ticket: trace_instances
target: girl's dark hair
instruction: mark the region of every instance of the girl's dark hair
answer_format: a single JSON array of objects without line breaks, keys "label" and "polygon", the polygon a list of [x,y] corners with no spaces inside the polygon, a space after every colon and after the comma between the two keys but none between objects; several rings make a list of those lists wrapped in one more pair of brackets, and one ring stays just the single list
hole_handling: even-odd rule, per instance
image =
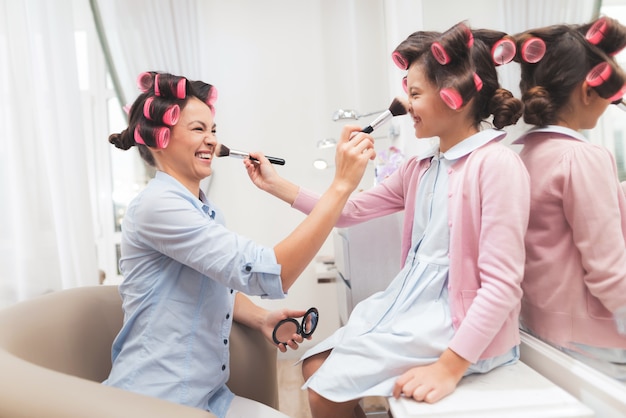
[{"label": "girl's dark hair", "polygon": [[165,148],[169,142],[170,128],[177,123],[180,113],[191,97],[195,97],[206,103],[214,111],[213,105],[216,98],[216,90],[212,85],[199,81],[191,81],[181,76],[151,71],[140,74],[137,81],[139,87],[142,92],[129,109],[128,116],[129,122],[128,127],[119,133],[109,135],[109,142],[121,150],[127,150],[136,145],[142,158],[150,166],[155,166],[155,160],[149,148]]},{"label": "girl's dark hair", "polygon": [[[565,107],[574,88],[591,75],[594,68],[605,68],[604,75],[597,85],[590,84],[603,99],[615,98],[621,100],[621,93],[626,81],[624,73],[613,57],[618,52],[626,45],[626,28],[613,19],[606,17],[602,17],[592,22],[582,25],[554,25],[531,30],[515,35],[517,47],[516,61],[520,63],[521,71],[520,88],[524,105],[524,121],[530,125],[543,126],[557,123],[560,111]],[[525,46],[529,44],[531,39],[542,45],[541,53],[532,59],[527,57]]]},{"label": "girl's dark hair", "polygon": [[498,129],[515,124],[522,115],[522,103],[499,84],[494,53],[494,47],[498,41],[511,38],[505,33],[486,29],[471,30],[463,21],[443,33],[428,31],[415,32],[397,46],[393,54],[394,62],[406,70],[414,63],[421,65],[428,80],[438,87],[443,99],[444,93],[453,91],[455,99],[450,101],[450,106],[455,105],[462,106],[471,102],[474,124],[478,125],[493,115],[492,123]]}]

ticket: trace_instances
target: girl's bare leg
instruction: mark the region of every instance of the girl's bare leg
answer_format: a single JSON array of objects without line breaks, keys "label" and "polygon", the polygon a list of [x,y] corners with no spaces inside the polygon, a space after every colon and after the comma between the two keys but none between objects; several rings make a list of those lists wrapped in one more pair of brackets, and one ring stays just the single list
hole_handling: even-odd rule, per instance
[{"label": "girl's bare leg", "polygon": [[[309,402],[313,418],[365,418],[365,414],[359,404],[359,399],[339,403],[331,401],[321,396],[309,388],[308,393]],[[303,362],[302,371],[305,381],[319,369],[330,353],[329,350],[307,358]]]}]

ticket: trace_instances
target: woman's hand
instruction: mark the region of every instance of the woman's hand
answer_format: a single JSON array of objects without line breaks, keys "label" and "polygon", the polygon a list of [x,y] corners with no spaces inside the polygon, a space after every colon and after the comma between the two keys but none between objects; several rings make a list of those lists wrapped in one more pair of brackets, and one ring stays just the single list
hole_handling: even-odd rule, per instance
[{"label": "woman's hand", "polygon": [[353,191],[357,187],[362,178],[368,162],[375,159],[376,153],[374,146],[374,140],[371,135],[360,132],[362,127],[350,125],[345,125],[342,130],[335,157],[335,175],[334,182],[340,184],[344,184]]},{"label": "woman's hand", "polygon": [[264,155],[260,152],[250,153],[251,157],[257,158],[257,162],[248,158],[244,159],[244,164],[251,181],[260,189],[269,193],[291,205],[294,201],[299,190],[298,186],[286,180],[278,174],[274,167]]},{"label": "woman's hand", "polygon": [[275,327],[281,320],[289,318],[299,319],[305,315],[306,311],[304,310],[299,310],[279,309],[281,310],[269,311],[264,320],[261,327],[261,330],[265,337],[282,352],[286,352],[288,347],[294,350],[299,349],[299,343],[302,343],[304,339],[301,334],[293,333],[285,346],[285,344],[276,344],[273,339],[273,332]]},{"label": "woman's hand", "polygon": [[428,365],[415,367],[402,374],[397,380],[393,389],[393,395],[396,399],[403,395],[421,402],[434,403],[440,400],[454,391],[458,383],[471,363],[459,356],[448,348],[436,362]]}]

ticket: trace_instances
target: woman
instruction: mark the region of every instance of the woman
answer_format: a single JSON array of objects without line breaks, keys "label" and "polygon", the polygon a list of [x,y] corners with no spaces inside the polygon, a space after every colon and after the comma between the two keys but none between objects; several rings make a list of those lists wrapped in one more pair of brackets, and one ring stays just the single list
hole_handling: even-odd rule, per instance
[{"label": "woman", "polygon": [[[371,136],[359,133],[349,140],[356,127],[344,127],[336,157],[337,169],[333,182],[309,216],[287,237],[272,248],[264,247],[227,229],[220,209],[209,201],[200,188],[200,181],[210,175],[217,146],[214,104],[217,94],[214,86],[165,73],[148,72],[140,75],[139,84],[143,91],[130,108],[128,129],[110,136],[109,141],[121,150],[136,147],[145,161],[156,168],[156,175],[130,204],[123,222],[120,266],[124,279],[120,287],[125,317],[123,326],[113,345],[113,366],[106,384],[210,411],[220,417],[239,416],[265,416],[270,413],[259,404],[234,396],[225,385],[229,375],[229,358],[228,337],[233,320],[262,331],[271,343],[273,326],[289,316],[302,316],[304,311],[284,310],[269,312],[253,304],[244,294],[281,299],[315,255],[332,229],[346,201],[361,179],[368,161],[376,157]],[[253,153],[255,167],[262,171],[271,170],[270,163],[261,153]],[[295,350],[303,338],[295,333],[288,346]],[[287,347],[278,343],[279,350],[285,351]]]}]

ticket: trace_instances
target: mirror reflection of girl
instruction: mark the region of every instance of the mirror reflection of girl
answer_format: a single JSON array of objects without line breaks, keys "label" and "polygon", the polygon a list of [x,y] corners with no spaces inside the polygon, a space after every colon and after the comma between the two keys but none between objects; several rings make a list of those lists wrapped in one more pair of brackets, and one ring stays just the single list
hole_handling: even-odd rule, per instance
[{"label": "mirror reflection of girl", "polygon": [[534,127],[515,142],[525,144],[520,154],[531,176],[531,213],[526,241],[527,257],[521,317],[522,327],[541,339],[619,379],[626,380],[626,336],[618,333],[612,314],[621,307],[626,307],[626,198],[618,180],[615,160],[610,151],[598,145],[591,144],[581,131],[592,129],[610,104],[622,99],[626,77],[614,58],[615,54],[626,45],[626,28],[613,19],[604,17],[586,25],[557,25],[535,29],[516,35],[521,73],[520,86],[525,107],[523,120]]},{"label": "mirror reflection of girl", "polygon": [[[281,299],[316,254],[335,224],[346,201],[359,182],[369,161],[376,157],[371,136],[361,133],[348,140],[355,129],[344,128],[336,156],[337,171],[331,185],[310,214],[283,240],[273,247],[262,246],[225,228],[223,213],[201,192],[200,181],[212,174],[212,163],[218,146],[214,116],[215,86],[169,74],[151,72],[140,75],[139,84],[143,91],[130,108],[128,129],[110,136],[109,142],[124,150],[136,147],[145,161],[156,168],[156,175],[128,206],[122,228],[120,268],[124,278],[119,290],[123,299],[124,323],[112,346],[112,371],[105,384],[210,411],[221,418],[238,416],[279,417],[284,415],[259,403],[233,395],[226,385],[229,375],[229,335],[233,320],[261,331],[271,343],[274,325],[288,317],[302,317],[306,311],[290,310],[265,311],[243,294]],[[261,153],[250,153],[259,161],[254,163],[257,169],[266,170],[270,163]],[[303,338],[295,333],[287,345],[295,350]],[[286,351],[286,345],[276,344],[281,351]]]},{"label": "mirror reflection of girl", "polygon": [[[519,157],[513,150],[499,142],[506,134],[501,128],[516,123],[521,115],[522,103],[500,87],[491,51],[494,44],[505,37],[505,33],[483,30],[471,31],[462,23],[443,33],[417,31],[400,44],[394,53],[395,61],[407,71],[408,113],[413,117],[416,138],[440,137],[439,147],[429,154],[411,158],[377,186],[354,195],[343,210],[338,226],[345,227],[403,210],[405,214],[402,239],[403,268],[386,289],[367,298],[355,307],[346,325],[303,355],[303,370],[313,418],[364,416],[357,402],[365,396],[404,396],[432,404],[451,393],[464,375],[485,372],[517,360],[519,339],[518,318],[524,262],[524,235],[528,219],[529,193],[528,175]],[[258,186],[305,212],[309,212],[318,200],[318,195],[275,176],[271,178],[252,178]],[[436,43],[441,47],[435,56],[432,46]],[[491,115],[494,130],[485,122]]]}]

